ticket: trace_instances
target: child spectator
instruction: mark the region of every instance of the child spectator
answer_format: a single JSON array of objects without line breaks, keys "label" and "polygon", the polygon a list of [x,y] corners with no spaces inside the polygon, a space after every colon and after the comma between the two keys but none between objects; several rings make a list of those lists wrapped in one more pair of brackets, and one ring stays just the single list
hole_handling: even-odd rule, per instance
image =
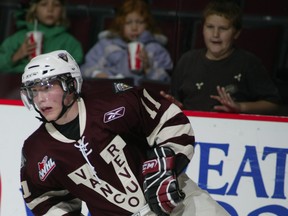
[{"label": "child spectator", "polygon": [[[16,25],[19,30],[15,33],[3,41],[0,47],[0,72],[22,73],[26,64],[28,63],[31,58],[30,56],[35,48],[37,43],[29,42],[27,37],[27,33],[34,30],[37,26],[37,30],[43,33],[43,37],[42,52],[45,53],[60,49],[64,49],[70,52],[77,62],[81,63],[83,59],[83,52],[81,44],[73,36],[67,32],[68,24],[68,20],[66,16],[65,4],[65,0],[32,0],[28,3],[29,5],[25,19],[18,17]],[[25,11],[21,11],[19,14],[23,13]]]},{"label": "child spectator", "polygon": [[259,59],[251,53],[235,47],[234,42],[239,37],[242,27],[241,9],[233,0],[214,0],[208,4],[203,13],[203,36],[206,47],[198,50],[190,50],[181,57],[173,72],[171,85],[172,95],[168,95],[162,92],[162,95],[184,109],[191,110],[242,113],[271,114],[276,113],[280,99],[278,91]]},{"label": "child spectator", "polygon": [[[117,12],[110,29],[102,32],[99,35],[99,41],[90,49],[85,58],[85,62],[81,68],[84,78],[125,78],[130,77],[134,79],[136,85],[143,79],[155,80],[167,82],[170,82],[170,77],[167,71],[172,70],[173,64],[170,55],[164,46],[167,41],[166,37],[160,33],[154,22],[148,6],[143,0],[126,0],[120,7]],[[138,41],[144,45],[144,47],[139,56],[143,64],[143,69],[139,75],[139,73],[135,74],[129,68],[129,64],[128,43],[134,41]]]}]

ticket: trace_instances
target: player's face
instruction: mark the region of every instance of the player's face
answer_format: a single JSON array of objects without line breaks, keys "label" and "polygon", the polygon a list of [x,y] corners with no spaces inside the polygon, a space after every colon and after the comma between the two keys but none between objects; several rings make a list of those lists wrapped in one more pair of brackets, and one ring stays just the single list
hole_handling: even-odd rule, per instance
[{"label": "player's face", "polygon": [[63,11],[63,7],[60,1],[58,0],[42,0],[37,4],[36,9],[36,15],[39,21],[44,24],[48,26],[52,26],[58,24],[62,15]]},{"label": "player's face", "polygon": [[230,55],[233,49],[233,46],[234,40],[238,38],[240,32],[235,29],[232,24],[229,20],[222,16],[220,16],[213,14],[215,15],[210,15],[206,17],[203,27],[203,31],[204,41],[207,48],[206,58],[213,60],[218,60],[223,59]]},{"label": "player's face", "polygon": [[146,24],[144,19],[140,14],[136,12],[132,12],[127,15],[125,19],[124,30],[124,36],[128,39],[132,41],[135,40],[139,39],[138,38],[143,32],[146,28]]},{"label": "player's face", "polygon": [[52,82],[46,83],[43,85],[37,85],[31,88],[31,93],[35,104],[38,109],[45,118],[48,121],[52,121],[57,119],[62,110],[62,104],[64,92],[61,86],[59,81],[54,81]]}]

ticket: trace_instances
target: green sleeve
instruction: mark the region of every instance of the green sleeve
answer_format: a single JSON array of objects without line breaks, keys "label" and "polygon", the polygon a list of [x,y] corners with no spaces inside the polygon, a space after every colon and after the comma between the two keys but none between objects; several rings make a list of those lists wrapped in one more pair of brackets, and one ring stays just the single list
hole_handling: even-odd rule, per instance
[{"label": "green sleeve", "polygon": [[80,65],[83,61],[83,49],[81,44],[76,38],[69,34],[67,35],[70,35],[66,37],[66,45],[65,43],[66,48],[65,49],[72,55],[76,62]]},{"label": "green sleeve", "polygon": [[20,31],[12,35],[4,40],[0,46],[0,73],[3,72],[11,72],[16,73],[23,72],[24,70],[25,65],[28,63],[28,59],[25,59],[21,60],[16,64],[15,65],[12,61],[12,57],[14,54],[19,48],[23,42],[24,40],[25,32]]},{"label": "green sleeve", "polygon": [[73,40],[71,43],[71,47],[70,45],[71,50],[71,54],[79,65],[82,64],[83,60],[83,49],[81,44],[78,40],[74,39]]}]

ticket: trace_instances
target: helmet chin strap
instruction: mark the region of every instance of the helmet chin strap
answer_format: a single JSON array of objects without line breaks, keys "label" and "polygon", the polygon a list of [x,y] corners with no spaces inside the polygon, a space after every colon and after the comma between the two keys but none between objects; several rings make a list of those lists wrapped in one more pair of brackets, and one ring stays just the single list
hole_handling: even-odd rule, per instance
[{"label": "helmet chin strap", "polygon": [[77,99],[77,98],[75,95],[74,98],[71,104],[67,106],[64,104],[64,100],[67,95],[67,92],[64,92],[62,100],[62,109],[59,115],[58,116],[55,120],[48,121],[41,113],[36,107],[33,101],[33,106],[36,111],[38,112],[41,117],[36,117],[36,118],[45,123],[51,123],[55,122],[61,118],[66,112],[75,102]]}]

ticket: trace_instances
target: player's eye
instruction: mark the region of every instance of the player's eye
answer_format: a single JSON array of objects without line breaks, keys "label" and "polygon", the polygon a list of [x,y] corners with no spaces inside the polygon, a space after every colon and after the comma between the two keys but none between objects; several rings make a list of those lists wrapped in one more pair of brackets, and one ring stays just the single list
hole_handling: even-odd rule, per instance
[{"label": "player's eye", "polygon": [[35,98],[38,94],[38,90],[36,89],[31,89],[27,90],[27,96],[31,99]]},{"label": "player's eye", "polygon": [[35,88],[31,88],[29,92],[29,97],[34,98],[37,96],[38,96],[39,92],[43,93],[47,93],[53,88],[53,84],[47,83],[49,84],[44,85],[40,87]]}]

